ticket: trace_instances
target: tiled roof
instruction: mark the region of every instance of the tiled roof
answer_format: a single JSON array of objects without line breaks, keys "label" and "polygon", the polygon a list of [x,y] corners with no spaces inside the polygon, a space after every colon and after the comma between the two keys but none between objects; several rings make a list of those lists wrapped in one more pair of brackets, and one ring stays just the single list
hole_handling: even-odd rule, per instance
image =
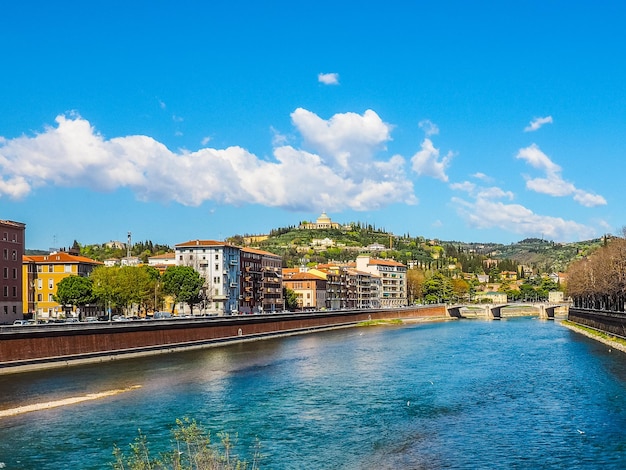
[{"label": "tiled roof", "polygon": [[288,278],[283,278],[284,282],[288,281],[309,280],[324,280],[323,278],[307,272],[299,272]]},{"label": "tiled roof", "polygon": [[28,256],[30,262],[49,264],[62,263],[66,264],[69,263],[98,264],[103,264],[102,262],[85,257],[77,255],[72,255],[68,253],[64,252],[59,252],[54,254],[44,255],[32,255]]},{"label": "tiled roof", "polygon": [[371,258],[368,264],[372,265],[376,265],[397,266],[405,266],[405,265],[399,262],[392,260],[381,259],[375,258]]},{"label": "tiled roof", "polygon": [[174,259],[175,257],[175,253],[171,252],[172,253],[166,253],[158,255],[151,256],[148,258],[157,260],[160,259]]},{"label": "tiled roof", "polygon": [[275,254],[270,252],[258,249],[247,247],[243,247],[245,248],[241,248],[241,251],[246,252],[253,253],[265,256],[275,257],[276,258],[281,258],[280,255]]},{"label": "tiled roof", "polygon": [[208,240],[201,240],[197,239],[181,243],[175,245],[175,247],[183,247],[206,246],[223,246],[227,245],[224,241]]}]

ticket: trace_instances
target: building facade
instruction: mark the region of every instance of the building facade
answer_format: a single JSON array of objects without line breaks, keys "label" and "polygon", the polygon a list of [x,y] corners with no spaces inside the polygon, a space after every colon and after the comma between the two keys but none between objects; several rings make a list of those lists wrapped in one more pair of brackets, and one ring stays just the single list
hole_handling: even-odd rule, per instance
[{"label": "building facade", "polygon": [[22,258],[24,254],[25,244],[25,224],[17,222],[5,220],[0,220],[0,324],[11,324],[18,319],[23,319],[24,310],[23,303],[24,295],[23,281]]},{"label": "building facade", "polygon": [[89,277],[94,268],[103,265],[103,263],[86,257],[70,254],[66,252],[58,252],[47,255],[39,255],[23,256],[22,263],[22,268],[24,283],[24,291],[28,293],[24,298],[23,305],[24,311],[32,315],[33,319],[42,321],[61,319],[71,315],[77,316],[79,313],[72,308],[61,305],[54,300],[57,290],[58,283],[65,278],[71,276]]},{"label": "building facade", "polygon": [[357,257],[356,262],[356,266],[357,270],[369,273],[373,276],[371,287],[372,307],[401,307],[407,305],[407,292],[406,277],[407,267],[401,263],[392,260],[373,258],[363,255]]},{"label": "building facade", "polygon": [[298,308],[304,310],[312,310],[326,308],[326,279],[317,275],[312,274],[308,272],[297,272],[283,277],[283,283],[284,287],[294,291],[297,297]]},{"label": "building facade", "polygon": [[[205,280],[202,293],[203,303],[200,310],[201,314],[230,315],[238,312],[238,305],[240,293],[240,248],[223,242],[211,240],[193,240],[175,245],[176,265],[189,266],[193,267]],[[179,312],[185,312],[188,306],[184,305],[178,305]]]}]

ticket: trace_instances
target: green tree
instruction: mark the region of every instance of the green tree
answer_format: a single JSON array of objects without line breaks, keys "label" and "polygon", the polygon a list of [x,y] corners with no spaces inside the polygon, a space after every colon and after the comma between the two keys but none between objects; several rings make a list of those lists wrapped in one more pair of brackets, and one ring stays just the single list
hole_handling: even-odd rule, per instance
[{"label": "green tree", "polygon": [[[163,293],[172,295],[175,299],[175,303],[181,302],[188,303],[193,314],[193,306],[197,304],[201,301],[200,291],[204,284],[204,280],[199,273],[189,266],[169,266],[166,270],[162,277],[163,285]],[[173,314],[174,305],[172,305],[172,312]]]},{"label": "green tree", "polygon": [[93,292],[93,283],[90,278],[78,276],[68,276],[60,281],[57,285],[57,292],[52,298],[57,302],[63,306],[68,305],[75,307],[83,306],[94,301],[95,299]]},{"label": "green tree", "polygon": [[100,266],[91,273],[91,277],[93,284],[93,290],[94,294],[107,313],[111,314],[113,308],[124,305],[124,301],[120,279],[119,272],[121,268],[117,267]]},{"label": "green tree", "polygon": [[424,298],[427,303],[438,303],[450,301],[452,296],[452,289],[451,280],[441,273],[438,272],[433,274],[430,278],[425,281],[424,286]]},{"label": "green tree", "polygon": [[285,308],[288,310],[294,310],[298,308],[298,298],[296,293],[294,290],[287,288],[283,288],[283,296],[285,303]]}]

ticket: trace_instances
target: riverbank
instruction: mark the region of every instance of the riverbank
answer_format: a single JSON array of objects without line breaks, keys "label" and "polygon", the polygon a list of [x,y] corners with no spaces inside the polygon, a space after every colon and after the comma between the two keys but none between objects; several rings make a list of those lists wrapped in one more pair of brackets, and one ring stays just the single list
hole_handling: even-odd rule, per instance
[{"label": "riverbank", "polygon": [[571,330],[612,347],[613,348],[622,352],[626,353],[626,340],[596,329],[585,326],[566,320],[558,322],[563,326]]}]

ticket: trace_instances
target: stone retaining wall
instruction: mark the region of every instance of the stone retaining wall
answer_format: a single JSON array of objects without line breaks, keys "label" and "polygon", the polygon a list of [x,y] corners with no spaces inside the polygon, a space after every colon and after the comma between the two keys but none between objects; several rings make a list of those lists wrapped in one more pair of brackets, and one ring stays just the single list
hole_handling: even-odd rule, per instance
[{"label": "stone retaining wall", "polygon": [[568,320],[618,336],[622,337],[626,337],[626,314],[622,313],[615,313],[576,308],[570,307],[568,315]]}]

